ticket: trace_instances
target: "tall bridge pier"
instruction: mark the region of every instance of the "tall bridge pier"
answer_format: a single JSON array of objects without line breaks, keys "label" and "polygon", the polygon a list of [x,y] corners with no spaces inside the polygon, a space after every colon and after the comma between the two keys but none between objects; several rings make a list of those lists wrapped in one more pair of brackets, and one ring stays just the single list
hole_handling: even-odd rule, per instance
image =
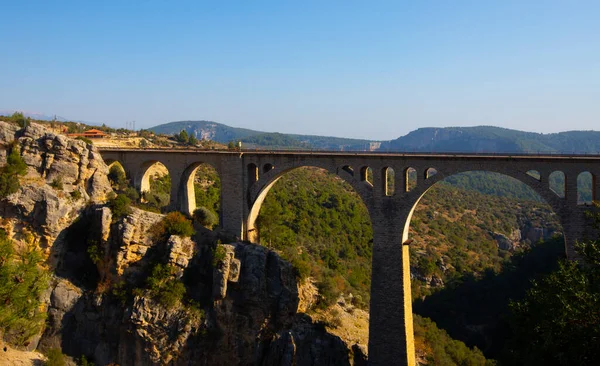
[{"label": "tall bridge pier", "polygon": [[[562,223],[565,240],[565,250],[568,257],[575,258],[574,241],[586,239],[586,235],[593,235],[584,213],[592,208],[577,203],[577,180],[579,175],[586,172],[592,175],[593,200],[599,190],[600,156],[534,155],[417,154],[388,154],[321,152],[250,152],[171,150],[123,150],[101,149],[101,154],[108,164],[118,161],[140,191],[149,190],[149,168],[158,161],[168,169],[171,179],[171,208],[190,213],[196,208],[193,181],[196,170],[201,163],[211,164],[219,174],[221,181],[221,227],[243,239],[253,241],[257,239],[256,222],[263,200],[278,179],[291,170],[306,166],[318,167],[338,176],[352,186],[367,207],[373,228],[372,274],[370,312],[369,365],[415,365],[415,360],[409,256],[409,230],[411,217],[418,202],[432,185],[450,175],[468,171],[490,171],[510,176],[526,184],[539,194],[552,208]],[[564,194],[556,194],[549,186],[550,174],[559,171],[565,176]],[[412,170],[417,174],[416,186],[409,188],[408,177]],[[394,184],[390,184],[389,176],[394,172]]]}]

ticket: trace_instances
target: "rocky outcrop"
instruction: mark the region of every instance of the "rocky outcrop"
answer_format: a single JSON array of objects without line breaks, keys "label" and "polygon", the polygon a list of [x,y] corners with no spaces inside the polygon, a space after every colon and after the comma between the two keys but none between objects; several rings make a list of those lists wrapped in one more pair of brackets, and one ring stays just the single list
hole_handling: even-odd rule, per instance
[{"label": "rocky outcrop", "polygon": [[[172,236],[162,244],[151,241],[144,233],[163,216],[133,209],[132,215],[112,224],[110,212],[102,206],[86,210],[87,218],[83,218],[93,237],[108,238],[106,248],[112,255],[112,282],[120,285],[100,292],[81,289],[62,279],[53,287],[49,303],[49,323],[42,340],[42,347],[60,344],[64,352],[73,357],[85,355],[99,365],[114,363],[126,365],[191,365],[195,364],[226,365],[278,365],[287,360],[289,365],[351,365],[349,349],[340,338],[327,332],[323,326],[316,324],[308,317],[298,313],[298,290],[292,266],[267,248],[246,243],[219,244],[214,248],[198,245],[188,238]],[[194,307],[181,303],[168,310],[151,297],[153,292],[139,288],[145,284],[139,280],[155,261],[173,265],[173,278],[188,282],[188,295],[199,300]],[[137,277],[131,274],[134,269],[139,272]],[[151,250],[154,254],[150,260],[147,255]]]},{"label": "rocky outcrop", "polygon": [[70,192],[74,190],[80,190],[84,199],[99,202],[105,200],[108,193],[112,191],[107,176],[108,168],[95,147],[80,140],[72,139],[62,135],[56,135],[46,132],[43,126],[32,123],[22,131],[22,136],[17,139],[21,149],[21,154],[27,165],[33,168],[35,172],[49,184],[60,181],[65,192]]},{"label": "rocky outcrop", "polygon": [[168,240],[167,244],[168,252],[168,262],[176,271],[174,274],[178,279],[182,277],[184,272],[193,256],[195,244],[190,238],[184,238],[174,235],[172,235]]},{"label": "rocky outcrop", "polygon": [[299,283],[298,288],[299,301],[298,308],[298,312],[305,313],[310,309],[317,303],[319,295],[318,289],[313,279],[309,277],[305,279],[302,283]]},{"label": "rocky outcrop", "polygon": [[144,258],[147,252],[153,245],[150,233],[150,229],[163,219],[163,215],[145,211],[136,208],[132,208],[132,213],[118,223],[116,228],[115,239],[115,246],[118,248],[115,260],[115,271],[118,276],[128,276],[140,277],[148,261]]},{"label": "rocky outcrop", "polygon": [[231,245],[227,245],[219,244],[215,249],[212,260],[214,265],[213,274],[213,298],[219,300],[225,298],[227,293],[227,286],[228,282],[238,282],[240,271],[240,267],[241,263],[239,259],[235,258],[235,246]]},{"label": "rocky outcrop", "polygon": [[[199,331],[201,323],[201,319],[188,313],[180,306],[176,309],[169,310],[149,298],[137,296],[134,301],[128,321],[132,326],[135,336],[136,349],[144,350],[144,355],[137,354],[133,358],[135,364],[149,364],[148,360],[153,364],[168,364],[176,360],[181,353],[189,339]],[[119,359],[131,360],[131,356],[127,352],[119,355]],[[121,363],[125,364],[134,364],[132,363]]]},{"label": "rocky outcrop", "polygon": [[[16,134],[19,129],[19,127],[15,125],[2,121],[0,121],[0,141],[5,145],[9,144],[13,142]],[[5,155],[3,161],[1,162],[6,163],[5,157]]]},{"label": "rocky outcrop", "polygon": [[523,232],[523,237],[528,240],[533,244],[537,243],[541,241],[549,239],[558,233],[554,228],[550,227],[538,227],[526,226],[522,228]]},{"label": "rocky outcrop", "polygon": [[47,349],[56,347],[60,345],[66,337],[64,333],[69,329],[64,326],[72,315],[73,309],[83,294],[82,290],[67,280],[58,278],[54,283],[49,296],[47,326],[42,339],[40,346]]},{"label": "rocky outcrop", "polygon": [[[19,178],[22,186],[19,190],[0,202],[0,213],[2,217],[13,220],[13,226],[7,225],[7,228],[19,230],[24,224],[32,227],[40,237],[40,246],[50,252],[50,248],[61,249],[60,233],[77,217],[88,202],[102,202],[112,190],[107,178],[108,168],[95,148],[82,141],[47,133],[43,126],[33,123],[22,129],[5,122],[0,122],[0,145],[5,147],[0,155],[0,165],[5,165],[8,146],[15,140],[22,157],[28,167],[26,176]],[[79,195],[70,195],[74,191],[78,191]],[[11,236],[15,230],[8,230]]]},{"label": "rocky outcrop", "polygon": [[350,365],[349,352],[342,340],[338,337],[334,336],[326,331],[324,327],[315,325],[310,317],[303,315],[299,315],[296,319],[292,328],[278,333],[265,351],[265,355],[259,364],[267,366],[317,365],[339,365],[341,366]]},{"label": "rocky outcrop", "polygon": [[513,251],[518,248],[521,240],[521,230],[516,229],[511,232],[510,236],[501,233],[493,232],[489,232],[496,242],[499,249],[509,251]]}]

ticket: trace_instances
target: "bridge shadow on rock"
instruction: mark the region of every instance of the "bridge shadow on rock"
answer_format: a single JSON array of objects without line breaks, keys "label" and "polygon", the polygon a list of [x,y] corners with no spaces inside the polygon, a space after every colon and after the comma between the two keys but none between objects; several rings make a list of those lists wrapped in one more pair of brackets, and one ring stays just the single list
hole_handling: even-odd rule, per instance
[{"label": "bridge shadow on rock", "polygon": [[557,268],[559,259],[565,257],[563,238],[555,238],[543,243],[537,244],[529,250],[514,255],[499,274],[490,270],[478,278],[471,275],[422,300],[416,300],[413,305],[414,313],[431,318],[441,328],[447,331],[451,337],[462,341],[470,347],[477,346],[488,358],[501,359],[506,352],[512,335],[509,302],[522,299],[531,285],[531,280],[539,278]]}]

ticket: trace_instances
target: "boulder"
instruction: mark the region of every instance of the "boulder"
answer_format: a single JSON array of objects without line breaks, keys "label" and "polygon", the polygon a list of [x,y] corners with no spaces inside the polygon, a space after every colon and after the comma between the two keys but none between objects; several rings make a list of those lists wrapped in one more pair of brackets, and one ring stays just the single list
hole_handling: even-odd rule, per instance
[{"label": "boulder", "polygon": [[[19,129],[19,127],[15,125],[2,121],[0,121],[0,139],[4,144],[8,144],[14,141],[15,135]],[[5,163],[5,161],[2,162]]]}]

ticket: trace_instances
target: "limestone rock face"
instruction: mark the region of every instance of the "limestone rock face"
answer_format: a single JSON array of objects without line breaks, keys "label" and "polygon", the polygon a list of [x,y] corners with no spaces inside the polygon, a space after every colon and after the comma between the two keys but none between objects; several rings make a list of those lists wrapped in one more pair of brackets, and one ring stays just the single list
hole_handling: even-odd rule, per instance
[{"label": "limestone rock face", "polygon": [[40,345],[44,346],[53,347],[61,342],[63,338],[63,332],[67,331],[64,325],[73,312],[75,307],[82,295],[82,290],[74,285],[66,279],[57,279],[55,284],[50,293],[50,297],[48,307],[48,315],[47,326]]},{"label": "limestone rock face", "polygon": [[547,240],[557,233],[553,228],[546,227],[539,227],[525,226],[523,229],[523,233],[524,239],[528,239],[531,243],[535,244],[541,240]]},{"label": "limestone rock face", "polygon": [[[227,285],[230,276],[231,264],[234,259],[235,253],[235,247],[231,245],[226,245],[218,244],[214,255],[218,255],[215,253],[224,253],[223,258],[218,260],[212,259],[216,262],[213,271],[213,298],[219,300],[225,298],[227,293]],[[239,278],[239,268],[237,276]]]},{"label": "limestone rock face", "polygon": [[515,230],[511,233],[510,237],[500,233],[493,232],[491,234],[496,242],[499,249],[510,251],[514,251],[519,245],[521,237],[521,233],[519,230]]},{"label": "limestone rock face", "polygon": [[[81,212],[87,201],[102,202],[112,190],[107,177],[108,169],[95,148],[82,141],[45,132],[44,126],[33,123],[22,129],[5,122],[0,122],[0,146],[4,146],[0,155],[0,164],[5,165],[8,145],[16,140],[22,157],[29,169],[25,177],[14,177],[21,181],[21,189],[0,202],[0,213],[2,217],[14,220],[17,229],[22,223],[34,228],[41,237],[41,246],[48,251],[57,239],[56,248],[61,246],[59,235]],[[70,192],[79,191],[81,198],[72,198]]]},{"label": "limestone rock face", "polygon": [[[0,121],[0,139],[4,144],[8,144],[14,141],[15,135],[19,129],[17,126],[8,123],[3,121]],[[3,164],[7,161],[3,160],[2,162]]]},{"label": "limestone rock face", "polygon": [[265,352],[261,365],[276,366],[311,365],[350,365],[349,355],[347,347],[340,338],[327,333],[323,327],[315,326],[309,316],[298,316],[292,329],[284,331],[276,335]]},{"label": "limestone rock face", "polygon": [[[298,303],[298,290],[292,266],[267,248],[251,244],[235,243],[222,246],[226,254],[213,269],[212,250],[207,247],[196,248],[194,241],[173,236],[164,245],[166,250],[164,260],[173,264],[181,271],[194,273],[193,283],[198,286],[187,288],[194,296],[205,297],[202,313],[193,311],[180,304],[168,310],[151,297],[149,292],[137,293],[136,297],[118,298],[110,291],[100,294],[96,291],[78,289],[66,280],[60,280],[50,294],[49,322],[41,343],[47,347],[60,342],[65,353],[72,356],[91,355],[97,365],[117,364],[128,365],[346,365],[352,364],[348,347],[340,338],[327,332],[323,326],[316,324],[306,315],[297,313]],[[133,215],[109,226],[122,233],[126,226],[131,225],[126,241],[122,241],[113,233],[108,234],[111,249],[124,260],[125,246],[142,245],[132,244],[138,240],[149,250],[152,246],[134,231],[138,224],[148,225],[162,216],[134,210]],[[90,229],[99,236],[105,235],[103,221],[108,221],[108,213],[102,207],[86,211],[93,215]],[[143,256],[128,263],[125,272],[145,261]],[[135,277],[120,276],[134,286]],[[212,291],[215,284],[220,287],[220,291]],[[218,281],[214,281],[213,276],[220,276]]]},{"label": "limestone rock face", "polygon": [[18,138],[21,150],[21,154],[27,165],[33,168],[41,178],[45,179],[46,183],[50,183],[58,181],[62,181],[64,191],[69,192],[79,189],[85,194],[84,198],[97,202],[105,200],[108,193],[113,191],[107,177],[108,169],[94,145],[89,145],[83,141],[69,138],[65,136],[46,133],[43,126],[32,123],[22,131],[22,136]]},{"label": "limestone rock face", "polygon": [[144,355],[136,355],[132,358],[128,351],[120,353],[120,364],[131,364],[131,359],[135,360],[137,364],[168,364],[176,359],[190,337],[198,331],[200,324],[200,320],[185,313],[181,308],[169,311],[153,300],[143,297],[135,297],[131,313],[128,320],[134,326],[137,348],[142,348],[146,351]]},{"label": "limestone rock face", "polygon": [[83,201],[74,202],[69,198],[47,185],[36,186],[32,185],[24,185],[15,193],[9,196],[4,200],[0,204],[2,216],[12,218],[29,223],[37,232],[41,234],[45,242],[44,244],[51,245],[62,230],[70,224],[79,214],[84,205]]},{"label": "limestone rock face", "polygon": [[313,305],[317,303],[319,294],[317,286],[312,278],[307,278],[304,282],[298,285],[299,301],[298,312],[305,312],[309,309],[313,307]]},{"label": "limestone rock face", "polygon": [[118,249],[116,256],[116,274],[135,277],[142,274],[141,272],[146,264],[143,258],[148,250],[152,245],[152,241],[149,232],[151,227],[163,219],[163,215],[145,211],[136,208],[132,208],[132,213],[117,224],[117,230],[116,237]]}]

